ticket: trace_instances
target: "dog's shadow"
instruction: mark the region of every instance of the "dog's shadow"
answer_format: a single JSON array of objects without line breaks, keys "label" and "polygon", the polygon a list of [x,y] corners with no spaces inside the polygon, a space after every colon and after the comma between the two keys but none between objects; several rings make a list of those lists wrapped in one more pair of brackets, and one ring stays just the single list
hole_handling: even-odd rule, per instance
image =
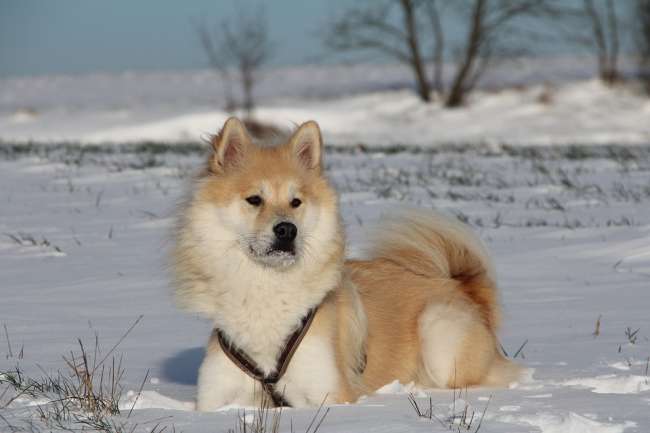
[{"label": "dog's shadow", "polygon": [[167,381],[180,384],[191,385],[197,385],[198,371],[205,354],[205,348],[199,347],[180,351],[171,357],[164,360],[161,367],[161,371],[163,378]]}]

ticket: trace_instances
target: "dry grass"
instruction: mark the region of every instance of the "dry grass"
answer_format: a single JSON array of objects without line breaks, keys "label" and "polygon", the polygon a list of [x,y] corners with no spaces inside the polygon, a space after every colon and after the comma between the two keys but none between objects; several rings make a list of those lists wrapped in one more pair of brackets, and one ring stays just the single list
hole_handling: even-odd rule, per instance
[{"label": "dry grass", "polygon": [[430,420],[436,420],[441,426],[450,431],[479,433],[492,396],[491,395],[482,411],[478,411],[466,402],[468,393],[467,388],[464,388],[465,398],[462,400],[463,389],[452,389],[452,401],[450,413],[446,415],[436,414],[431,396],[428,400],[428,407],[420,406],[414,395],[410,393],[408,398],[411,405],[418,417]]},{"label": "dry grass", "polygon": [[[259,407],[252,411],[241,410],[237,415],[237,420],[234,428],[229,429],[227,433],[279,433],[280,431],[283,408],[275,408],[271,399],[265,396],[261,400]],[[309,424],[304,431],[304,433],[317,433],[325,419],[329,413],[330,409],[324,407],[326,396],[323,400],[314,414]],[[295,433],[295,427],[293,424],[293,419],[290,420],[290,432]]]},{"label": "dry grass", "polygon": [[638,338],[638,334],[640,330],[640,328],[635,329],[634,331],[631,327],[627,327],[625,331],[625,335],[629,343],[633,345],[637,343]]},{"label": "dry grass", "polygon": [[[525,359],[525,355],[523,351],[523,350],[528,343],[529,339],[525,339],[524,341],[514,353],[514,354],[511,359],[515,359],[520,356],[523,359]],[[499,345],[503,355],[507,358],[511,358],[509,354],[501,343],[499,343]]]},{"label": "dry grass", "polygon": [[599,315],[596,322],[594,332],[591,334],[595,337],[598,337],[600,334],[601,323],[602,315]]},{"label": "dry grass", "polygon": [[[6,359],[10,359],[14,358],[14,354],[13,351],[10,337],[8,329],[6,324],[3,324],[3,327],[8,351],[7,349]],[[18,360],[22,360],[24,357],[24,345],[22,345],[19,351],[16,355]]]},{"label": "dry grass", "polygon": [[28,233],[20,232],[15,234],[9,233],[4,233],[5,236],[10,239],[16,244],[20,246],[37,247],[53,250],[57,253],[63,253],[62,249],[56,245],[52,244],[47,238],[43,237],[39,240],[34,236]]},{"label": "dry grass", "polygon": [[[119,405],[124,389],[122,385],[125,373],[122,363],[122,357],[115,354],[116,349],[142,319],[141,315],[113,346],[103,356],[97,335],[91,350],[81,339],[77,340],[78,348],[63,357],[65,368],[54,373],[49,373],[41,369],[42,376],[38,377],[26,375],[19,365],[10,370],[0,372],[0,408],[7,412],[16,408],[13,404],[23,399],[31,400],[28,415],[12,423],[6,416],[1,419],[10,431],[49,431],[53,430],[76,431],[86,431],[90,430],[106,433],[132,433],[139,425],[128,421],[148,377],[147,372],[134,402],[126,416],[122,412]],[[169,429],[157,423],[149,432],[160,433]],[[7,332],[7,339],[11,355],[12,353]]]}]

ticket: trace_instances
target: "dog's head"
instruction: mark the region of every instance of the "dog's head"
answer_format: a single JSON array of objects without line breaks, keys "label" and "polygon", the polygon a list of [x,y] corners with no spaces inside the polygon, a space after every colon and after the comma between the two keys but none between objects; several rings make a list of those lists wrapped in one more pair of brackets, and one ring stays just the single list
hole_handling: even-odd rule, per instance
[{"label": "dog's head", "polygon": [[320,130],[316,122],[310,121],[300,126],[284,144],[277,146],[262,146],[253,142],[242,123],[237,118],[231,118],[225,124],[221,131],[212,141],[213,150],[208,162],[208,175],[203,179],[199,194],[199,200],[210,205],[213,210],[207,220],[202,218],[204,225],[202,231],[209,232],[206,237],[215,236],[215,242],[229,243],[228,247],[240,248],[249,259],[261,266],[283,270],[323,253],[332,247],[327,245],[340,243],[340,231],[336,195],[324,176],[321,168],[322,142]]}]

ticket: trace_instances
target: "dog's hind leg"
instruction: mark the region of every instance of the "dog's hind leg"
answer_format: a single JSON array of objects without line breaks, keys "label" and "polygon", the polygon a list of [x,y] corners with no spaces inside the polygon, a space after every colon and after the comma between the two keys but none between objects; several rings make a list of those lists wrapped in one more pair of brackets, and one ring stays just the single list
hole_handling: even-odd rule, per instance
[{"label": "dog's hind leg", "polygon": [[422,360],[422,366],[418,376],[423,385],[444,388],[461,388],[481,384],[488,374],[497,356],[495,337],[485,324],[475,306],[461,298],[440,303],[433,301],[424,310],[419,319],[419,331]]}]

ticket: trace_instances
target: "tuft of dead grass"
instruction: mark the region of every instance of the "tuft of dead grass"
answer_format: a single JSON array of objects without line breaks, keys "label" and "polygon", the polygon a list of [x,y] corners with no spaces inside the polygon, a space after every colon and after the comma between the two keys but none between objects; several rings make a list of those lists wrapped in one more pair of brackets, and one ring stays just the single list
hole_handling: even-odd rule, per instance
[{"label": "tuft of dead grass", "polygon": [[[141,385],[136,398],[128,413],[124,417],[119,405],[124,392],[123,381],[125,374],[121,356],[114,354],[117,348],[131,332],[144,316],[140,316],[103,357],[97,334],[91,349],[78,337],[78,348],[63,356],[64,368],[50,374],[41,368],[42,376],[27,376],[18,363],[13,369],[0,372],[0,409],[11,410],[19,400],[27,399],[31,401],[28,407],[28,415],[13,423],[5,416],[1,420],[10,431],[49,431],[53,429],[68,431],[86,431],[91,430],[103,433],[133,433],[140,425],[129,422],[129,419],[148,377],[148,370]],[[163,426],[159,423],[149,430],[152,433],[162,433],[166,431],[175,431],[174,427]]]},{"label": "tuft of dead grass", "polygon": [[468,389],[464,388],[465,398],[462,398],[463,389],[452,389],[452,401],[450,413],[447,415],[436,414],[431,396],[428,400],[428,406],[420,406],[415,396],[409,392],[408,400],[418,417],[430,420],[434,420],[447,430],[454,431],[459,433],[464,432],[478,433],[480,430],[492,397],[491,394],[482,411],[474,409],[467,401]]},{"label": "tuft of dead grass", "polygon": [[[237,413],[237,419],[234,427],[229,429],[227,433],[279,433],[280,431],[283,409],[282,407],[274,408],[272,400],[265,394],[262,398],[258,407],[251,411],[242,410]],[[326,395],[315,412],[310,422],[303,433],[317,433],[329,413],[330,408],[325,408]],[[295,433],[295,427],[292,419],[290,422],[290,432]]]}]

